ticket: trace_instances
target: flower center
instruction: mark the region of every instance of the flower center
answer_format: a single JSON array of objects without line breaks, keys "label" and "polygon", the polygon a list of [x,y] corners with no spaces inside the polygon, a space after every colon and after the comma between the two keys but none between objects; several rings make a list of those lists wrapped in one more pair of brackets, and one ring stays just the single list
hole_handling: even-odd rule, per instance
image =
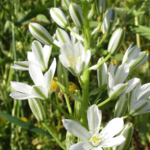
[{"label": "flower center", "polygon": [[71,55],[70,57],[69,55],[69,60],[71,68],[72,67],[74,67],[74,60]]},{"label": "flower center", "polygon": [[90,141],[92,142],[90,143],[94,146],[98,146],[99,145],[101,140],[100,139],[98,135],[94,136],[93,136]]},{"label": "flower center", "polygon": [[77,59],[77,64],[81,62],[81,58],[80,55]]},{"label": "flower center", "polygon": [[[71,68],[72,67],[74,67],[74,62],[75,64],[74,58],[73,60],[72,56],[69,56],[69,60]],[[77,63],[76,61],[77,64],[81,62],[81,57],[80,55],[77,59]]]}]

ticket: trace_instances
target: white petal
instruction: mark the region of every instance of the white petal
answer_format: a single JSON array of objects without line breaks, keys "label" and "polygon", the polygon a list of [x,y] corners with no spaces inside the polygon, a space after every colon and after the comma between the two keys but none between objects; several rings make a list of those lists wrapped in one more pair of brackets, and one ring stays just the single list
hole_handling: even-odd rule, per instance
[{"label": "white petal", "polygon": [[52,46],[45,45],[43,48],[43,55],[45,63],[46,69],[48,68],[48,64],[52,51]]},{"label": "white petal", "polygon": [[104,136],[107,140],[107,138],[111,138],[117,134],[123,129],[124,123],[123,118],[115,118],[113,119],[109,122],[108,123],[105,127],[101,132],[101,134],[106,135]]},{"label": "white petal", "polygon": [[105,144],[105,142],[100,146],[105,147],[112,147],[117,146],[122,144],[125,140],[124,136],[120,135],[118,136],[110,139],[109,138],[107,142],[107,139]]},{"label": "white petal", "polygon": [[114,64],[112,63],[111,62],[108,68],[108,72],[112,75],[113,79],[116,72],[117,68],[117,66],[116,65],[112,65]]},{"label": "white petal", "polygon": [[11,81],[11,85],[13,89],[17,91],[22,93],[31,94],[32,87],[26,84],[19,82],[17,82]]},{"label": "white petal", "polygon": [[31,63],[29,67],[29,73],[33,81],[34,81],[35,85],[44,85],[44,79],[43,74],[39,66],[35,64]]},{"label": "white petal", "polygon": [[98,108],[96,105],[91,105],[93,106],[90,106],[87,112],[88,123],[89,129],[93,134],[98,134],[101,122],[102,117],[102,113]]},{"label": "white petal", "polygon": [[58,28],[56,31],[56,35],[59,42],[64,43],[66,43],[70,45],[71,46],[73,46],[71,41],[67,33],[67,32],[62,29]]},{"label": "white petal", "polygon": [[137,112],[143,110],[147,105],[149,101],[147,100],[139,100],[137,101],[136,101],[132,107],[131,109],[130,107],[130,113],[134,112],[132,111]]},{"label": "white petal", "polygon": [[126,84],[118,84],[112,88],[111,88],[109,93],[109,97],[113,99],[122,94],[126,89],[128,85],[128,83],[124,83]]},{"label": "white petal", "polygon": [[59,56],[59,60],[60,60],[64,67],[68,68],[70,65],[70,63],[67,57],[67,56],[60,54]]},{"label": "white petal", "polygon": [[[71,32],[70,31],[71,40],[73,45],[75,45],[76,41],[76,39],[75,35]],[[79,32],[78,28],[74,27],[73,30],[73,32],[74,30],[76,34],[79,34]]]},{"label": "white petal", "polygon": [[129,68],[127,64],[121,64],[118,68],[116,72],[115,77],[116,83],[115,81],[116,84],[121,83],[123,83],[126,79],[129,73]]},{"label": "white petal", "polygon": [[34,54],[34,56],[35,56],[37,61],[39,65],[43,71],[46,69],[45,60],[44,62],[43,51],[42,53],[43,49],[41,43],[35,40],[32,42],[32,50]]},{"label": "white petal", "polygon": [[32,62],[37,63],[37,61],[35,56],[33,52],[27,52],[27,57],[28,61]]},{"label": "white petal", "polygon": [[34,95],[39,98],[44,100],[48,98],[48,94],[46,89],[42,86],[33,86],[32,93]]},{"label": "white petal", "polygon": [[38,97],[30,94],[26,94],[18,92],[12,92],[9,96],[13,98],[13,99],[24,100],[31,98],[36,98]]},{"label": "white petal", "polygon": [[100,145],[99,147],[94,147],[90,150],[103,150],[103,147],[102,149]]},{"label": "white petal", "polygon": [[30,62],[28,61],[14,61],[14,66],[11,66],[11,68],[19,70],[28,70],[28,69]]},{"label": "white petal", "polygon": [[78,142],[80,143],[73,144],[70,148],[69,150],[85,150],[84,145],[87,143],[85,142]]},{"label": "white petal", "polygon": [[142,85],[140,89],[140,92],[138,94],[138,99],[147,99],[149,97],[150,93],[150,83],[149,83]]},{"label": "white petal", "polygon": [[90,60],[91,56],[91,51],[89,50],[88,49],[85,55],[85,58],[84,63],[85,61],[85,66],[86,68]]},{"label": "white petal", "polygon": [[83,70],[78,70],[71,67],[66,68],[75,76],[78,77],[80,76],[82,72],[81,71]]},{"label": "white petal", "polygon": [[77,137],[85,141],[89,141],[91,137],[91,135],[87,130],[87,129],[82,126],[78,123],[74,121],[67,119],[63,119],[62,121],[64,126],[66,129],[68,131]]},{"label": "white petal", "polygon": [[55,57],[49,69],[44,75],[44,86],[49,92],[50,88],[50,85],[55,73],[56,67],[56,60]]},{"label": "white petal", "polygon": [[136,78],[132,78],[134,79],[131,79],[125,83],[128,83],[128,86],[126,90],[125,89],[125,93],[129,93],[136,85],[137,87],[137,85],[140,81],[140,79]]},{"label": "white petal", "polygon": [[74,56],[75,58],[74,54],[76,52],[72,52],[74,51],[73,47],[69,46],[71,45],[66,44],[62,44],[60,51],[61,51],[61,54],[66,56],[67,57],[71,56],[74,60]]},{"label": "white petal", "polygon": [[137,51],[135,50],[131,50],[134,48],[131,48],[133,44],[133,41],[129,46],[124,55],[123,60],[122,58],[122,63],[126,63],[130,61],[128,61],[130,56],[130,58],[134,58],[134,55],[137,55]]},{"label": "white petal", "polygon": [[115,85],[115,81],[111,73],[108,72],[108,88],[112,89]]}]

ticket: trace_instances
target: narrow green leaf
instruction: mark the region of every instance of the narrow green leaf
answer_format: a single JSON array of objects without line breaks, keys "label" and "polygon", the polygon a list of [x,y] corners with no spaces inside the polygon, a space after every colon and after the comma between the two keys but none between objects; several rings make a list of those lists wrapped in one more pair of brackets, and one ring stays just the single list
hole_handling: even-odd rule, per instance
[{"label": "narrow green leaf", "polygon": [[29,130],[33,132],[47,136],[51,138],[51,135],[47,132],[37,127],[36,127],[33,125],[27,122],[25,122],[17,118],[5,113],[1,112],[0,111],[0,116],[4,118],[8,121],[17,125],[23,128],[24,129]]}]

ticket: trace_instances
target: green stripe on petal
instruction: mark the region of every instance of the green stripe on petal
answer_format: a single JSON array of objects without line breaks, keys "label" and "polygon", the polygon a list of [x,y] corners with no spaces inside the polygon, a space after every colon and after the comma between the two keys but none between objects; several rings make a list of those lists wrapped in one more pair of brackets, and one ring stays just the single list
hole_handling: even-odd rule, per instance
[{"label": "green stripe on petal", "polygon": [[31,110],[34,115],[38,121],[42,121],[46,119],[46,113],[44,108],[40,100],[38,99],[29,99],[28,102]]},{"label": "green stripe on petal", "polygon": [[40,98],[44,100],[46,100],[48,96],[46,89],[45,89],[41,86],[33,86],[32,93],[34,95],[35,95]]},{"label": "green stripe on petal", "polygon": [[71,17],[73,20],[75,24],[78,28],[83,28],[84,24],[84,19],[80,8],[77,4],[74,3],[70,4],[69,9],[69,10]]},{"label": "green stripe on petal", "polygon": [[32,43],[34,53],[36,57],[37,58],[39,63],[42,67],[42,70],[45,70],[46,68],[46,67],[43,55],[42,51],[43,49],[42,50],[42,45],[39,43],[41,42],[35,41]]},{"label": "green stripe on petal", "polygon": [[63,28],[67,27],[68,26],[68,22],[65,16],[62,11],[58,8],[51,8],[50,11],[51,16],[56,23]]},{"label": "green stripe on petal", "polygon": [[37,39],[44,44],[49,45],[53,44],[53,40],[51,36],[45,28],[39,24],[35,23],[30,23],[29,25],[29,29],[32,35]]},{"label": "green stripe on petal", "polygon": [[126,139],[125,142],[124,142],[120,145],[116,147],[113,148],[113,150],[127,150],[131,141],[131,140],[133,133],[134,127],[133,129],[133,124],[129,122],[127,123],[126,123],[123,129],[119,135],[123,135],[125,138]]}]

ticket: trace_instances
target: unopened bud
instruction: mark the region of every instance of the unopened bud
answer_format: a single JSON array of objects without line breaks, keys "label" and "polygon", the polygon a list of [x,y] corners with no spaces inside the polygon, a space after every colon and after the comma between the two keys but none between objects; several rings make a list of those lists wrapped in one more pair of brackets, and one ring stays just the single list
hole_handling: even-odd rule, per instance
[{"label": "unopened bud", "polygon": [[58,8],[51,8],[50,10],[50,14],[52,18],[57,24],[63,28],[67,27],[68,26],[68,22],[63,12]]},{"label": "unopened bud", "polygon": [[110,33],[112,30],[114,26],[116,19],[116,14],[114,10],[113,9],[108,12],[107,13],[104,18],[103,24],[102,25],[103,29],[103,33],[106,34],[110,34]]},{"label": "unopened bud", "polygon": [[80,8],[77,4],[73,3],[71,3],[69,7],[69,11],[72,19],[77,27],[79,28],[83,28],[84,24],[84,20],[82,12]]},{"label": "unopened bud", "polygon": [[44,44],[49,45],[51,45],[53,42],[53,40],[51,36],[48,32],[44,27],[37,23],[30,23],[29,25],[29,29],[32,35],[38,40]]},{"label": "unopened bud", "polygon": [[112,35],[108,45],[108,52],[112,54],[116,53],[118,49],[119,49],[124,39],[125,35],[124,29],[120,28],[119,28],[116,30],[115,31]]}]

